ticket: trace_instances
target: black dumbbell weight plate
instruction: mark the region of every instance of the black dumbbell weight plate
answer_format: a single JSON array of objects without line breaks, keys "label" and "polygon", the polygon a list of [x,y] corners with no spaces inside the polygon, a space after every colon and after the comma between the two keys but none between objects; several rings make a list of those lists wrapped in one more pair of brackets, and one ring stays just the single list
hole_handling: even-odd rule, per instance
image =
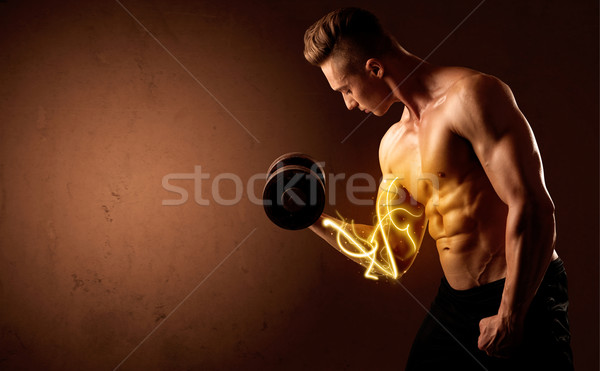
[{"label": "black dumbbell weight plate", "polygon": [[279,157],[270,165],[267,173],[267,177],[271,176],[273,172],[285,166],[294,165],[301,166],[310,169],[315,172],[325,186],[326,180],[324,170],[316,161],[307,155],[300,152],[292,152],[283,155]]},{"label": "black dumbbell weight plate", "polygon": [[275,224],[284,229],[295,230],[306,228],[316,222],[323,211],[325,202],[325,188],[321,179],[315,172],[304,166],[296,165],[286,165],[273,171],[268,178],[263,191],[264,208],[267,215]]}]

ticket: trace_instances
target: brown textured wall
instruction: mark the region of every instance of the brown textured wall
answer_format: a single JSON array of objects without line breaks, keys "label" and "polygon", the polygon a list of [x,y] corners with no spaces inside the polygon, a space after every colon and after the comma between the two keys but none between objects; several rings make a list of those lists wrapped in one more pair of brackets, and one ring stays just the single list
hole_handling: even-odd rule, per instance
[{"label": "brown textured wall", "polygon": [[[123,0],[122,4],[165,46],[151,37],[117,1],[0,1],[0,370],[107,370],[121,364],[123,370],[197,370],[401,369],[424,311],[400,286],[364,280],[361,270],[306,231],[292,232],[277,229],[246,194],[236,206],[217,205],[211,198],[211,180],[221,172],[235,173],[245,182],[252,174],[263,172],[275,156],[297,149],[325,161],[330,173],[365,171],[377,176],[377,140],[401,113],[397,107],[385,118],[371,118],[342,145],[341,141],[364,116],[359,112],[348,112],[318,71],[302,59],[302,35],[307,25],[344,2],[164,1]],[[563,1],[487,1],[429,58],[433,63],[466,66],[499,76],[510,85],[536,133],[545,164],[547,184],[557,206],[559,252],[568,268],[572,301],[571,317],[576,365],[581,369],[598,369],[598,328],[598,35],[597,4],[590,1],[567,7]],[[428,1],[418,2],[352,2],[376,12],[407,49],[424,58],[479,2]],[[428,306],[441,274],[431,239],[427,241],[404,283],[418,299]],[[191,179],[171,182],[188,190],[191,199],[181,206],[162,206],[161,200],[178,198],[160,185],[166,173],[193,173],[195,165],[211,175],[195,193],[212,202],[206,207],[193,202],[194,188]],[[337,209],[360,220],[370,220],[369,208],[350,206],[342,192]],[[236,196],[231,182],[220,185],[224,199]]]}]

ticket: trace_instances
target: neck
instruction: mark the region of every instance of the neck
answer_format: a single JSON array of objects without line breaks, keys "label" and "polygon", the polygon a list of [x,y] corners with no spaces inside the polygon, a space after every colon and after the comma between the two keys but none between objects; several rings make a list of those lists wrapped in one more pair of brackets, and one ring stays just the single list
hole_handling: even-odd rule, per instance
[{"label": "neck", "polygon": [[407,52],[401,52],[399,56],[394,58],[393,62],[389,64],[386,70],[386,82],[390,88],[394,101],[403,103],[408,110],[411,118],[420,119],[422,113],[432,100],[433,80],[431,76],[434,66]]}]

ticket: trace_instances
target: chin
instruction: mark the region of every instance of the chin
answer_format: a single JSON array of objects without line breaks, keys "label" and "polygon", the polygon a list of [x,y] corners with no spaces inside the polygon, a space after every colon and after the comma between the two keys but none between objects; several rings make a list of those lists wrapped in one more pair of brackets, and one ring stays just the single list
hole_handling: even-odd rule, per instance
[{"label": "chin", "polygon": [[384,116],[387,112],[389,108],[389,106],[387,109],[383,110],[371,111],[372,114],[376,116],[380,117]]},{"label": "chin", "polygon": [[383,108],[378,109],[377,111],[373,111],[373,114],[379,117],[383,116],[388,112],[391,107],[391,104]]}]

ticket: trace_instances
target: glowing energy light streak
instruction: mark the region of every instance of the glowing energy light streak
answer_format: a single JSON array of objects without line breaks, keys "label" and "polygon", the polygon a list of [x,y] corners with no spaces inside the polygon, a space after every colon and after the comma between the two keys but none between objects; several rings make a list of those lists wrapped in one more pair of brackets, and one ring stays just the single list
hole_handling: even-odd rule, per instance
[{"label": "glowing energy light streak", "polygon": [[[354,222],[349,223],[343,220],[339,223],[331,219],[325,219],[322,224],[333,229],[337,232],[336,241],[341,252],[367,268],[364,274],[366,278],[376,280],[381,275],[396,279],[408,270],[418,251],[418,243],[415,239],[417,233],[422,237],[423,233],[414,229],[424,228],[423,211],[419,206],[416,211],[409,210],[407,203],[398,202],[397,196],[404,193],[397,177],[377,196],[377,222],[368,238],[362,238],[356,230]],[[396,259],[402,262],[403,268],[399,272]],[[398,242],[393,244],[390,240]]]}]

